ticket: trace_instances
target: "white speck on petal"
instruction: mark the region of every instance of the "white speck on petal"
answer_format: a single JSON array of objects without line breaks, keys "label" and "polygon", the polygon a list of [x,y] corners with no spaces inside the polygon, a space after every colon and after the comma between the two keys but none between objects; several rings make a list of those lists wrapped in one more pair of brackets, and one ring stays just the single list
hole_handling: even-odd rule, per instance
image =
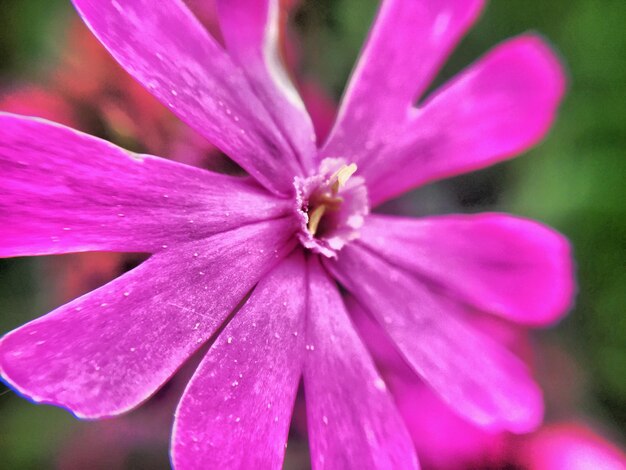
[{"label": "white speck on petal", "polygon": [[433,29],[433,36],[438,39],[448,28],[450,22],[451,16],[448,12],[442,12],[436,17]]},{"label": "white speck on petal", "polygon": [[374,380],[374,386],[378,389],[382,391],[383,391],[386,389],[386,385],[384,381],[379,377]]}]

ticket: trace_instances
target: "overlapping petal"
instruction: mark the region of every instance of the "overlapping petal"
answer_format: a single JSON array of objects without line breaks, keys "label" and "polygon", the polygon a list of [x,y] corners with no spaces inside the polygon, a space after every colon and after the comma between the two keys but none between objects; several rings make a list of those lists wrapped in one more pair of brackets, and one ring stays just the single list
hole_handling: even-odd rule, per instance
[{"label": "overlapping petal", "polygon": [[250,225],[203,240],[189,242],[156,254],[142,265],[103,287],[5,335],[0,342],[0,372],[4,380],[21,393],[35,401],[66,407],[79,417],[94,418],[118,414],[133,408],[151,395],[199,347],[211,336],[264,273],[294,246],[287,240],[293,237],[291,220],[283,219]]},{"label": "overlapping petal", "polygon": [[280,53],[279,42],[279,0],[217,0],[218,13],[222,32],[229,53],[244,71],[259,99],[264,103],[276,125],[286,137],[305,170],[311,174],[316,168],[315,161],[316,157],[315,132],[310,118],[301,99],[285,69]]},{"label": "overlapping petal", "polygon": [[384,0],[344,95],[336,124],[323,151],[325,156],[341,156],[361,166],[378,147],[386,144],[385,139],[406,120],[408,111],[428,85],[441,64],[459,39],[475,20],[483,5],[483,0]]},{"label": "overlapping petal", "polygon": [[251,86],[248,78],[180,0],[157,2],[146,0],[75,0],[74,3],[82,17],[98,38],[124,68],[183,120],[237,162],[271,192],[291,193],[293,176],[304,174],[296,154]]},{"label": "overlapping petal", "polygon": [[416,219],[371,215],[362,230],[361,242],[377,252],[390,262],[414,273],[434,287],[443,290],[462,301],[470,303],[480,310],[496,314],[517,322],[536,325],[551,323],[563,315],[572,302],[574,287],[570,249],[567,240],[556,232],[538,223],[502,214],[444,216]]},{"label": "overlapping petal", "polygon": [[302,251],[298,250],[291,256],[282,262],[261,280],[249,299],[223,331],[206,356],[188,386],[177,411],[172,446],[174,466],[183,469],[206,468],[281,469],[294,401],[301,373],[304,356],[304,334],[306,278],[306,267]]},{"label": "overlapping petal", "polygon": [[375,147],[360,164],[362,174],[366,177],[373,203],[376,204],[410,189],[434,180],[479,169],[517,155],[537,143],[547,132],[554,119],[557,108],[564,93],[565,83],[562,68],[551,49],[538,37],[527,35],[506,41],[458,76],[431,97],[420,107],[411,111],[406,123],[382,138],[386,143]]},{"label": "overlapping petal", "polygon": [[337,288],[320,265],[317,257],[310,257],[309,262],[309,280],[306,343],[307,354],[305,361],[304,378],[310,446],[313,469],[372,468],[417,469],[418,465],[410,438],[383,381],[378,374],[367,351],[355,331],[349,319]]},{"label": "overlapping petal", "polygon": [[173,244],[202,238],[252,222],[282,216],[289,210],[290,201],[273,197],[250,180],[220,175],[151,156],[133,154],[107,142],[47,121],[0,113],[0,246],[0,257],[101,250],[107,251],[156,252]]},{"label": "overlapping petal", "polygon": [[[387,383],[414,443],[421,462],[427,468],[445,469],[466,468],[482,468],[486,462],[486,456],[495,457],[504,444],[505,432],[493,432],[479,427],[455,413],[415,373],[398,352],[390,338],[372,316],[363,309],[353,296],[346,294],[345,299],[347,309],[360,335]],[[500,344],[517,349],[527,339],[516,329],[511,329],[511,325],[490,317],[491,322],[487,324],[471,322],[472,326],[489,335]],[[489,326],[486,332],[484,326]]]},{"label": "overlapping petal", "polygon": [[451,407],[464,417],[483,427],[491,429],[507,429],[514,432],[528,432],[540,423],[543,409],[541,394],[524,364],[506,350],[475,331],[462,320],[463,312],[458,304],[450,301],[439,290],[427,287],[412,275],[386,262],[357,242],[344,248],[337,261],[325,261],[335,276],[377,320],[387,333],[407,362],[439,395]]}]

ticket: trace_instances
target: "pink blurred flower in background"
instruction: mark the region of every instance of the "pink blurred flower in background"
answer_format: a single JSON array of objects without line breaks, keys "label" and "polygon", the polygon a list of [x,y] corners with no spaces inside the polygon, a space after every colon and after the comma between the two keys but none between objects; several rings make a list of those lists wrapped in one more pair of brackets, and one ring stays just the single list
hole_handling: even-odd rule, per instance
[{"label": "pink blurred flower in background", "polygon": [[626,470],[626,455],[613,444],[596,433],[585,424],[577,422],[564,422],[546,426],[524,440],[517,454],[518,459],[516,463],[523,468],[530,470]]},{"label": "pink blurred flower in background", "polygon": [[[278,5],[273,1],[229,0],[217,1],[224,50],[181,2],[75,0],[76,7],[96,35],[122,65],[173,112],[242,167],[249,177],[222,175],[122,149],[98,139],[46,121],[2,114],[0,158],[1,255],[14,256],[90,251],[152,252],[150,259],[118,279],[4,336],[0,345],[0,366],[4,380],[35,401],[67,407],[79,417],[96,418],[123,413],[145,401],[203,344],[213,344],[187,386],[176,413],[171,458],[179,469],[217,466],[280,467],[298,383],[303,376],[313,468],[415,468],[417,464],[410,436],[367,350],[352,326],[350,315],[368,318],[411,368],[457,415],[491,431],[528,432],[542,422],[541,394],[522,362],[468,321],[475,309],[534,327],[556,321],[568,308],[573,290],[569,249],[563,237],[536,223],[501,214],[437,217],[415,220],[370,214],[370,207],[427,182],[482,167],[513,156],[537,142],[547,131],[564,90],[560,65],[539,38],[528,35],[504,43],[415,108],[415,104],[446,55],[478,15],[482,1],[385,1],[348,87],[329,139],[318,147],[313,125],[281,62],[278,47]],[[351,294],[347,304],[335,280]]]}]

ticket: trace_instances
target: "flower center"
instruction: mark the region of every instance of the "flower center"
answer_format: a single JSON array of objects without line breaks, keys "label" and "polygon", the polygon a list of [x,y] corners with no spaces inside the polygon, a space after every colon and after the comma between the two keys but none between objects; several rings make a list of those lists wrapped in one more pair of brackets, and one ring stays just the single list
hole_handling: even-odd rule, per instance
[{"label": "flower center", "polygon": [[357,176],[353,176],[357,169],[356,163],[349,164],[342,158],[327,158],[322,161],[317,175],[306,178],[296,177],[294,181],[296,192],[297,213],[300,223],[299,239],[304,246],[317,253],[330,257],[336,257],[337,252],[348,242],[359,237],[359,228],[364,224],[364,218],[369,212],[367,193],[363,178]]}]

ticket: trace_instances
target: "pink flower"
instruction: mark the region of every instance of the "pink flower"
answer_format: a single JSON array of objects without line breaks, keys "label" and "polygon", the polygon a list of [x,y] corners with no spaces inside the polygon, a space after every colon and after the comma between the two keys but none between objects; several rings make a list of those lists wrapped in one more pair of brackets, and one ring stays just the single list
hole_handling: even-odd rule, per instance
[{"label": "pink flower", "polygon": [[[66,407],[79,417],[92,419],[124,413],[145,401],[204,343],[213,343],[185,390],[175,416],[171,457],[176,468],[280,468],[299,379],[304,383],[313,468],[417,468],[411,437],[349,316],[363,314],[376,323],[408,364],[457,414],[487,429],[525,432],[539,425],[542,412],[541,393],[522,362],[496,342],[475,330],[465,319],[476,309],[529,325],[554,323],[570,305],[573,288],[568,244],[560,235],[534,222],[500,214],[436,217],[417,220],[371,214],[369,209],[394,196],[432,180],[479,168],[513,156],[537,142],[548,131],[565,85],[559,64],[543,41],[528,34],[501,45],[421,104],[414,106],[442,61],[478,14],[482,1],[385,1],[356,68],[328,139],[318,147],[311,121],[280,62],[277,47],[277,2],[269,0],[218,0],[224,50],[180,1],[74,0],[83,18],[121,65],[177,115],[243,167],[249,176],[236,178],[133,152],[51,122],[7,114],[0,116],[0,255],[17,256],[89,251],[151,252],[151,258],[112,282],[4,336],[0,344],[0,372],[9,385],[34,401]],[[347,305],[337,283],[352,295]]]},{"label": "pink flower", "polygon": [[544,427],[536,433],[530,436],[518,448],[518,464],[530,470],[626,470],[626,455],[612,443],[597,434],[585,424],[576,422],[565,422],[550,425]]}]

